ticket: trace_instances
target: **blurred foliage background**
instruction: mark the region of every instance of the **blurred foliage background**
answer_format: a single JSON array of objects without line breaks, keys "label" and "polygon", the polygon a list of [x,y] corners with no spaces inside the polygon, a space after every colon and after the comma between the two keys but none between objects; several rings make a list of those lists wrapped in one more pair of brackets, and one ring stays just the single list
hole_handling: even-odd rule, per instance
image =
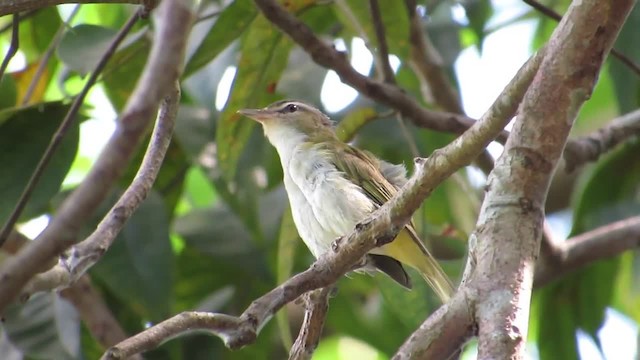
[{"label": "blurred foliage background", "polygon": [[[414,155],[426,156],[451,141],[455,136],[418,128],[357,93],[348,105],[336,111],[321,94],[328,74],[258,12],[251,0],[205,0],[200,5],[200,17],[191,35],[182,84],[182,101],[174,139],[151,195],[134,215],[101,262],[90,271],[91,279],[128,335],[186,309],[240,314],[250,302],[314,260],[298,238],[289,213],[279,160],[257,125],[235,114],[239,108],[264,106],[281,98],[298,98],[317,105],[337,120],[341,135],[386,160],[411,166]],[[20,48],[0,86],[0,221],[5,221],[50,138],[110,41],[136,7],[118,4],[86,4],[42,8],[23,14],[19,28]],[[636,329],[640,318],[640,264],[636,251],[582,268],[534,293],[530,337],[532,359],[579,358],[577,333],[601,346],[598,332],[608,313],[615,312]],[[339,282],[338,294],[332,298],[324,335],[314,359],[388,359],[412,331],[439,305],[437,300],[414,272],[414,291],[405,291],[383,276],[350,275]],[[147,59],[154,25],[152,19],[139,21],[105,69],[37,189],[21,221],[25,234],[42,225],[60,202],[83,178],[131,93]],[[570,174],[560,171],[549,195],[548,215],[558,229],[570,229],[571,236],[640,212],[640,142],[633,140],[600,159],[597,163]],[[531,51],[545,43],[557,23],[514,1],[465,0],[461,1],[418,1],[423,28],[441,54],[449,80],[458,89],[454,63],[462,51],[471,47],[480,51],[491,33],[528,21],[536,27]],[[0,351],[1,359],[96,359],[104,351],[83,325],[73,307],[57,294],[42,294],[4,313]],[[480,170],[470,167],[459,172],[436,190],[414,217],[422,234],[452,278],[459,279],[466,252],[466,239],[474,226],[486,179]],[[219,339],[201,333],[171,341],[145,356],[150,359],[272,359],[285,357],[302,318],[301,305],[291,304],[264,328],[255,344],[234,352],[227,350]],[[290,0],[286,5],[320,36],[354,58],[364,55],[376,40],[367,2],[355,0]],[[597,129],[617,115],[639,108],[640,79],[615,59],[607,61],[594,94],[581,113],[574,130],[577,136]],[[409,21],[404,1],[382,0],[380,4],[398,84],[427,108],[439,109],[424,88],[409,63]],[[615,47],[637,63],[640,59],[640,10],[636,5]],[[142,155],[142,149],[115,191],[85,230],[88,234],[134,176]],[[0,17],[0,43],[5,54],[11,39],[11,16]],[[570,2],[566,0],[551,0],[547,5],[562,13]],[[638,344],[627,341],[618,345],[632,353]],[[361,71],[379,79],[375,65]],[[504,56],[508,57],[510,44],[504,43]],[[464,356],[474,352],[470,343]],[[515,5],[521,12],[507,11]],[[77,151],[84,144],[89,151]]]}]

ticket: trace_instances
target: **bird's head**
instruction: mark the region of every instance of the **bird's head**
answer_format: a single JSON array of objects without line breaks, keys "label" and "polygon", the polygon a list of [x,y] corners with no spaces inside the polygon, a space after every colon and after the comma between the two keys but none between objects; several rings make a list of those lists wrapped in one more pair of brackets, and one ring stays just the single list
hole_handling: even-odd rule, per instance
[{"label": "bird's head", "polygon": [[237,111],[241,114],[261,123],[267,136],[274,143],[275,137],[284,136],[288,136],[285,134],[299,134],[308,138],[316,139],[331,138],[336,137],[333,128],[333,124],[329,117],[314,107],[301,101],[289,100],[284,100],[273,103],[262,109],[244,109]]}]

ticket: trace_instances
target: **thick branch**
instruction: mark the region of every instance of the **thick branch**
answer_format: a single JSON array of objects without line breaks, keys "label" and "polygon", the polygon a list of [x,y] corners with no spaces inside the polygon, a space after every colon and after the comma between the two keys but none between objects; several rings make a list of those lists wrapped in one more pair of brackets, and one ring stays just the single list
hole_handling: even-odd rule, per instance
[{"label": "thick branch", "polygon": [[615,119],[605,126],[588,135],[573,140],[568,143],[564,151],[564,156],[567,171],[571,171],[590,161],[595,161],[603,154],[609,151],[619,144],[632,137],[640,134],[640,109],[638,109]]},{"label": "thick branch", "polygon": [[174,88],[162,103],[156,124],[146,152],[141,165],[134,179],[128,188],[99,224],[94,232],[81,242],[72,248],[69,256],[59,260],[59,264],[47,271],[37,275],[26,285],[21,294],[21,298],[26,298],[39,291],[45,291],[66,288],[77,280],[99,261],[109,248],[127,221],[146,197],[151,189],[159,171],[170,143],[174,127],[180,96],[180,91],[177,83]]},{"label": "thick branch", "polygon": [[[475,265],[475,257],[472,253],[468,258],[471,265],[467,266],[463,280],[453,299],[449,303],[430,316],[421,326],[402,346],[396,354],[396,359],[420,358],[431,359],[448,358],[458,350],[460,345],[470,336],[476,333],[476,324],[473,305],[473,300],[477,298],[477,291],[468,286],[467,280]],[[517,107],[532,81],[545,54],[544,47],[522,67],[496,100],[492,106],[483,116],[480,121],[481,123],[489,119],[503,117],[510,118],[514,107]],[[475,234],[470,241],[470,251],[474,248]]]},{"label": "thick branch", "polygon": [[166,0],[161,5],[162,16],[155,37],[149,60],[112,136],[98,159],[86,178],[74,192],[63,202],[56,215],[40,236],[14,257],[8,260],[0,271],[0,310],[4,309],[15,297],[26,283],[39,271],[40,264],[44,264],[58,256],[76,241],[77,232],[106,196],[111,188],[121,176],[156,113],[162,99],[177,80],[181,72],[186,42],[194,15],[191,9],[183,2]]},{"label": "thick branch", "polygon": [[328,309],[329,302],[329,298],[335,287],[330,286],[315,290],[304,295],[305,309],[304,319],[297,338],[290,351],[289,356],[289,360],[300,360],[311,359],[321,337]]},{"label": "thick branch", "polygon": [[546,55],[534,80],[521,105],[518,118],[506,144],[505,149],[488,181],[488,189],[476,227],[477,246],[471,252],[477,265],[468,280],[468,285],[477,291],[478,296],[475,311],[479,332],[479,359],[523,358],[527,335],[530,298],[533,284],[534,266],[539,249],[544,214],[543,209],[550,181],[578,111],[593,89],[600,68],[633,4],[634,0],[615,0],[609,1],[584,0],[574,2],[550,39]]},{"label": "thick branch", "polygon": [[558,278],[571,271],[595,261],[616,256],[625,251],[640,247],[640,215],[606,225],[593,230],[554,244],[549,251],[549,255],[539,260],[536,266],[535,286],[538,287]]}]

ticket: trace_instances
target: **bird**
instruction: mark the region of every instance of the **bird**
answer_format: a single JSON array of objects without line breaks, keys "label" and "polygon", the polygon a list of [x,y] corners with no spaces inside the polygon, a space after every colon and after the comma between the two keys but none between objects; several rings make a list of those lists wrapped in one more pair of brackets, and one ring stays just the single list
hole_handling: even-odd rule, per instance
[{"label": "bird", "polygon": [[[242,109],[237,112],[260,123],[268,140],[275,148],[279,156],[283,171],[283,182],[289,201],[294,222],[300,236],[313,255],[317,258],[330,249],[334,240],[351,233],[360,222],[394,196],[407,180],[405,166],[392,164],[378,158],[371,153],[357,148],[338,139],[332,120],[314,106],[299,100],[281,100],[259,109]],[[411,280],[402,264],[416,269],[442,301],[446,302],[453,294],[453,285],[446,274],[418,236],[413,224],[409,222],[399,233],[393,241],[373,249],[367,254],[365,268],[376,268],[407,289],[412,289]]]}]

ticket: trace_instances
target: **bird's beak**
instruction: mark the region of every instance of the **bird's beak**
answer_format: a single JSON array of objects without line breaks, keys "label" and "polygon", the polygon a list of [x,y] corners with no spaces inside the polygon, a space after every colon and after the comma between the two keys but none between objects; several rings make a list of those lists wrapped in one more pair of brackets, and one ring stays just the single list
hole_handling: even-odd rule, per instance
[{"label": "bird's beak", "polygon": [[242,115],[246,116],[254,120],[262,123],[263,121],[268,119],[272,117],[271,112],[265,109],[240,109],[242,110],[238,110],[238,113]]}]

